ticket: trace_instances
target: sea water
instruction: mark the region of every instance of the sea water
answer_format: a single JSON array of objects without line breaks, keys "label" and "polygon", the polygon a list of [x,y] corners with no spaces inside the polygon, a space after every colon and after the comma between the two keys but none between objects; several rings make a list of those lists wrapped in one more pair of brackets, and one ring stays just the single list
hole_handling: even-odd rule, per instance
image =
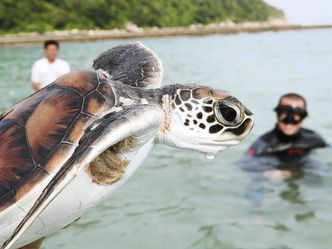
[{"label": "sea water", "polygon": [[[332,249],[331,229],[332,225],[332,167],[331,148],[316,150],[309,156],[316,166],[296,179],[271,181],[266,180],[260,172],[249,172],[242,170],[238,163],[250,145],[259,135],[273,128],[275,121],[273,110],[277,103],[279,96],[287,92],[298,92],[307,98],[309,115],[304,126],[316,130],[328,141],[332,141],[331,95],[332,91],[332,29],[319,30],[273,32],[250,34],[169,37],[138,39],[153,50],[162,60],[164,68],[163,85],[174,83],[196,83],[227,90],[239,99],[255,114],[256,120],[255,126],[250,135],[242,143],[219,154],[212,160],[206,160],[206,155],[195,152],[181,150],[161,145],[156,146],[141,167],[122,188],[115,192],[112,198],[92,210],[71,226],[47,238],[42,248],[53,249],[57,248],[80,249],[84,248],[99,249],[107,248],[114,249],[216,249]],[[27,45],[0,48],[0,107],[1,111],[33,93],[30,81],[30,69],[33,62],[42,56],[42,45]],[[68,61],[73,69],[90,69],[94,58],[100,53],[113,46],[135,40],[106,40],[93,42],[75,42],[61,43],[60,57]]]}]

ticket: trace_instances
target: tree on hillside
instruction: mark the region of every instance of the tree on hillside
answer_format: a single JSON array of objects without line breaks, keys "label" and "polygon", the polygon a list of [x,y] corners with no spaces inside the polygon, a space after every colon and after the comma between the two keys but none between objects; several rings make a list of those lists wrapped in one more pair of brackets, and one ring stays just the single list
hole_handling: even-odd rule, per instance
[{"label": "tree on hillside", "polygon": [[0,0],[0,32],[29,32],[33,31],[42,32],[53,30],[84,29],[104,29],[121,28],[125,27],[127,23],[133,23],[142,27],[150,27],[154,26],[163,27],[186,26],[197,23],[205,24],[230,20],[237,22],[252,21],[262,21],[267,20],[270,16],[283,17],[282,12],[265,3],[263,0],[156,0],[65,0],[61,1],[53,0]]}]

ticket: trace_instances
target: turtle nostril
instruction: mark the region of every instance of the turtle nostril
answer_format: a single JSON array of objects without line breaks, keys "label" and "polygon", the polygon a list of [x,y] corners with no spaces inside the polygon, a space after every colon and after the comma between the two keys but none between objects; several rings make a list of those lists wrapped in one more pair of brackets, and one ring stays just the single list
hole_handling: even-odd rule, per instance
[{"label": "turtle nostril", "polygon": [[236,110],[231,107],[228,106],[224,104],[220,104],[219,107],[220,112],[224,119],[229,122],[233,122],[236,118],[237,117],[237,113]]},{"label": "turtle nostril", "polygon": [[248,108],[244,107],[245,114],[249,116],[252,116],[253,114]]}]

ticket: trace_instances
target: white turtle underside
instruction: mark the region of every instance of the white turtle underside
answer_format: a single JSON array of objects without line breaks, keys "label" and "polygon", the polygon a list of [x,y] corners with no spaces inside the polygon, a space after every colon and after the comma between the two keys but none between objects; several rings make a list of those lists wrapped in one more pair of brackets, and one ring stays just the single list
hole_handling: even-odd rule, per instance
[{"label": "white turtle underside", "polygon": [[[92,182],[92,181],[85,171],[81,171],[77,178],[72,181],[53,201],[39,216],[30,227],[18,240],[14,245],[14,247],[20,247],[38,239],[53,233],[67,226],[83,215],[88,209],[97,205],[108,198],[113,191],[120,187],[141,164],[146,157],[153,146],[151,139],[148,143],[144,144],[142,148],[139,150],[126,155],[126,158],[130,158],[130,163],[127,167],[124,176],[117,182],[111,185],[100,185]],[[18,217],[17,221],[1,230],[0,242],[3,243],[19,223],[20,219]],[[25,213],[20,211],[20,216]]]},{"label": "white turtle underside", "polygon": [[[125,138],[130,136],[136,139],[140,143],[133,149],[119,154],[130,163],[126,166],[124,175],[117,181],[110,185],[95,184],[85,170],[80,170],[77,175],[55,198],[38,216],[33,222],[31,226],[23,233],[13,245],[14,248],[20,247],[57,231],[65,227],[73,222],[85,213],[88,209],[97,205],[108,198],[111,193],[122,185],[141,164],[148,154],[154,144],[154,137],[162,120],[160,111],[150,107],[146,111],[143,115],[131,114],[131,120],[122,125],[120,133],[126,132],[118,136]],[[30,209],[40,194],[49,182],[51,177],[49,176],[28,194],[17,203],[10,207],[0,214],[1,223],[0,226],[0,244],[4,243],[13,232]],[[88,156],[86,154],[80,164],[87,165],[104,150],[114,144],[109,142],[110,138],[114,133],[114,129],[110,129],[110,133],[97,140],[91,147],[92,149]]]}]

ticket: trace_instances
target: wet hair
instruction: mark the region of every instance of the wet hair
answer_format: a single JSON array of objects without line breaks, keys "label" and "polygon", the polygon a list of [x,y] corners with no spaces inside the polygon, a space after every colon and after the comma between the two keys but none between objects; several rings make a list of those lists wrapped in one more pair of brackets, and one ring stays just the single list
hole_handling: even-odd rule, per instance
[{"label": "wet hair", "polygon": [[59,42],[55,40],[46,40],[44,43],[44,49],[45,49],[50,45],[55,45],[59,50]]},{"label": "wet hair", "polygon": [[280,106],[283,99],[286,99],[299,100],[303,101],[304,105],[304,108],[306,111],[307,107],[307,103],[304,97],[296,93],[289,93],[282,95],[279,99],[278,106]]}]

